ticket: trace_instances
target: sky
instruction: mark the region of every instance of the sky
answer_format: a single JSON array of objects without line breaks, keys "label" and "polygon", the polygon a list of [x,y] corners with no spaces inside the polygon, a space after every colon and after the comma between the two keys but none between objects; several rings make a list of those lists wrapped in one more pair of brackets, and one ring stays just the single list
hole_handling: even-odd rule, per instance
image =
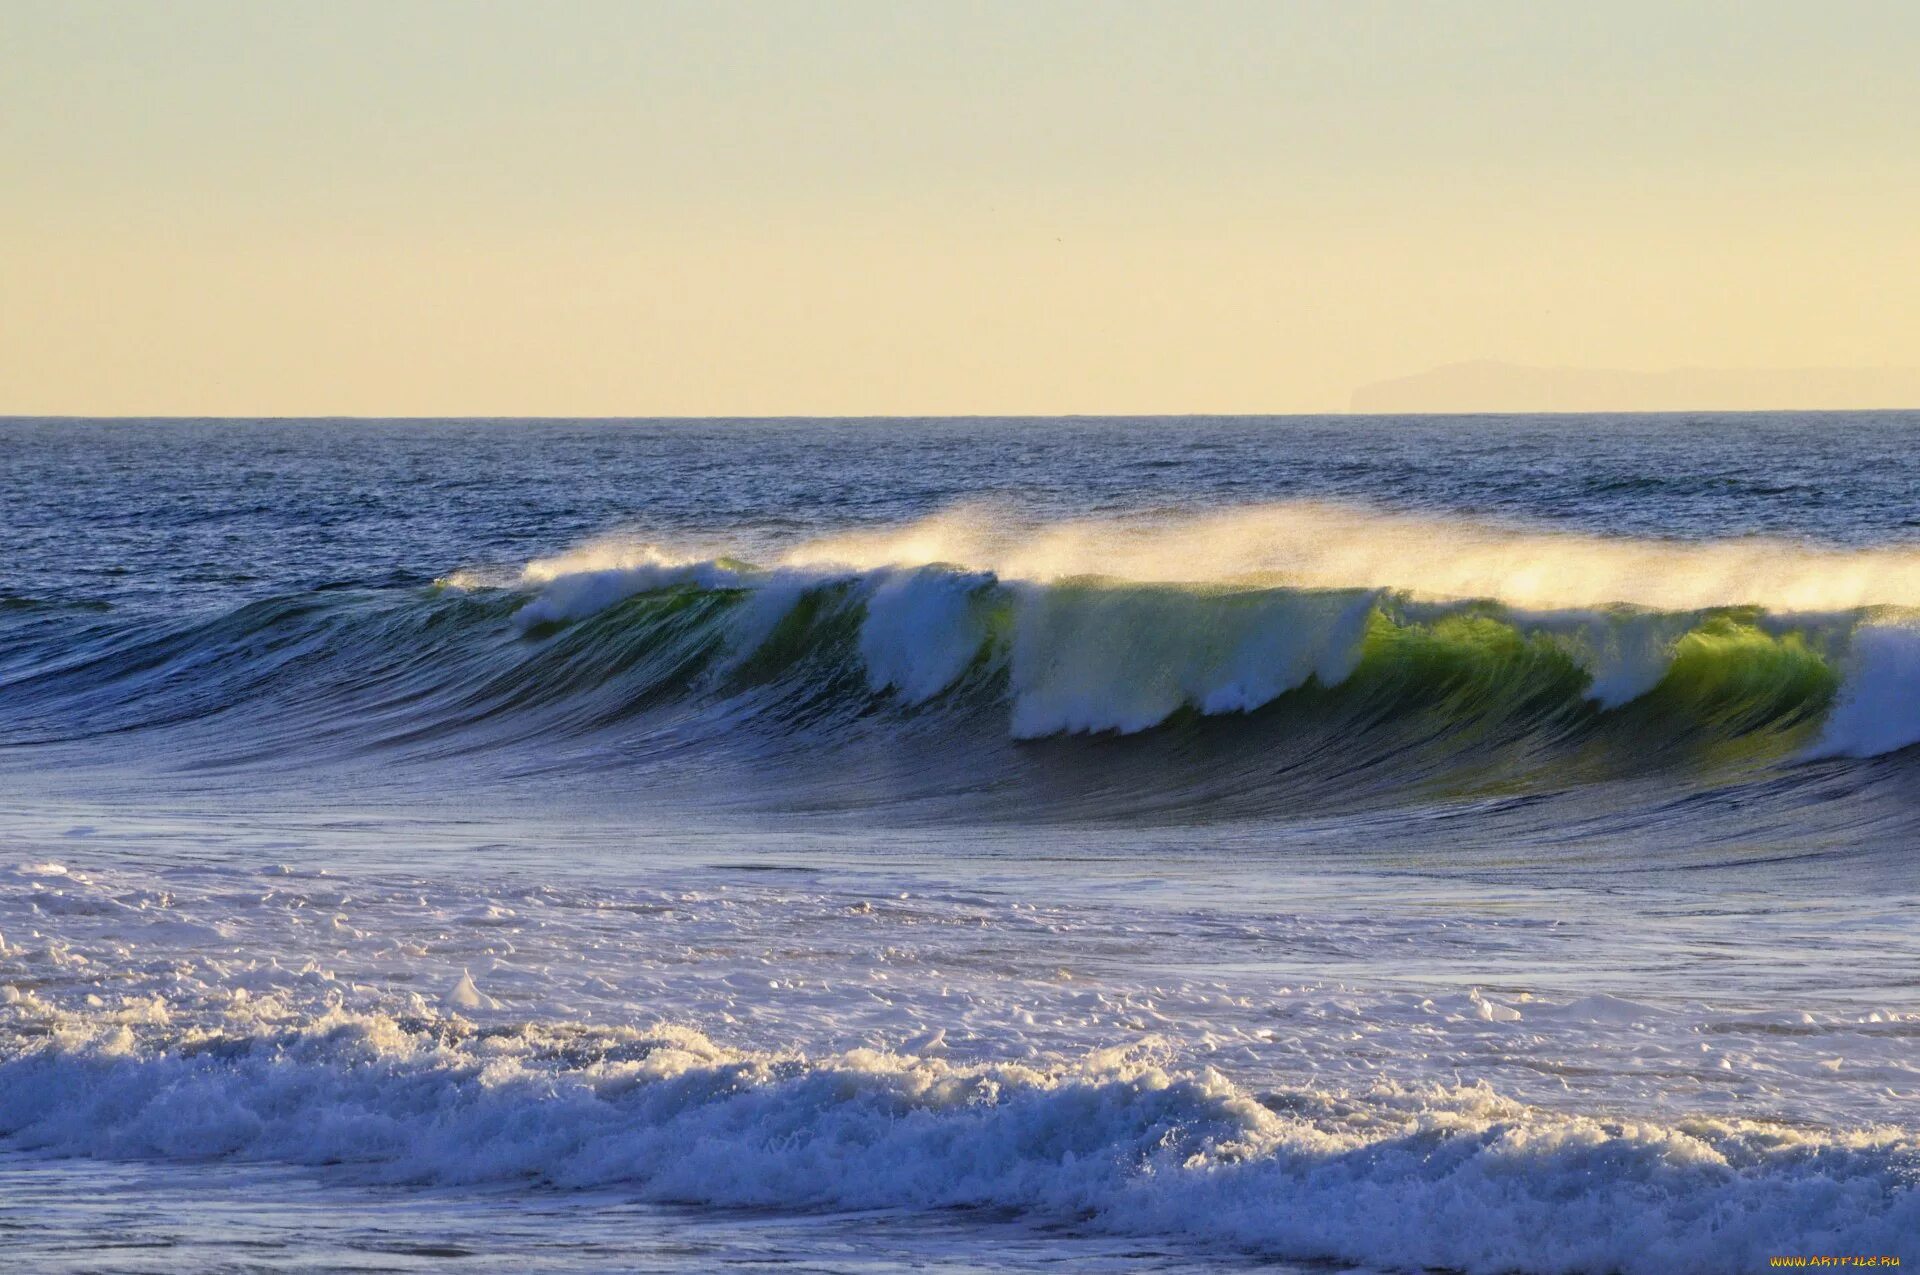
[{"label": "sky", "polygon": [[1462,361],[1649,370],[1920,367],[1920,5],[1907,0],[1556,3],[1189,0],[551,1],[0,0],[0,414],[681,415],[1313,412],[1345,409],[1356,387]]}]

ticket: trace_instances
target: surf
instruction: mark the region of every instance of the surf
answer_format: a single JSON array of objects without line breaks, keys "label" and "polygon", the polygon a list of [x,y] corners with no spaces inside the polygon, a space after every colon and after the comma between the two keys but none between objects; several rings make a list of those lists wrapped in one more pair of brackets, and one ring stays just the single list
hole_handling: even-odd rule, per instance
[{"label": "surf", "polygon": [[[1905,598],[1910,554],[1872,549],[1843,571],[1823,552],[1772,550],[1773,574],[1733,587],[1766,556],[1757,547],[1602,542],[1477,524],[1448,532],[1403,516],[1288,505],[1124,526],[1083,521],[1019,530],[957,511],[907,528],[700,556],[683,547],[605,538],[519,567],[461,569],[430,585],[359,586],[272,596],[203,616],[34,613],[0,661],[7,752],[66,747],[79,761],[207,771],[369,763],[430,769],[456,763],[498,775],[617,771],[645,784],[708,762],[747,769],[768,803],[907,805],[977,818],[1262,818],[1465,802],[1608,785],[1656,783],[1672,794],[1787,781],[1805,766],[1874,763],[1920,743],[1920,628]],[[1618,598],[1614,584],[1660,560],[1691,565]],[[1499,581],[1486,574],[1509,551],[1529,565]],[[1493,585],[1503,592],[1454,597],[1432,585]],[[902,759],[937,754],[942,766],[905,776]],[[1793,610],[1792,599],[1847,606]]]}]

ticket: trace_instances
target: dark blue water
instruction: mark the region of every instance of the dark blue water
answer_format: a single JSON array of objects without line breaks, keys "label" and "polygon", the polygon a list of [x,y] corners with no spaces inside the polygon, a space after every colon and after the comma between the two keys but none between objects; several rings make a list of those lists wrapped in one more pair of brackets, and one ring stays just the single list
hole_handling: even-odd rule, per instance
[{"label": "dark blue water", "polygon": [[427,581],[470,562],[525,562],[606,530],[642,527],[656,534],[809,531],[907,521],[964,500],[1002,497],[1043,518],[1307,498],[1534,522],[1606,534],[1697,539],[1762,534],[1846,545],[1920,543],[1920,413],[1562,417],[1262,418],[602,422],[376,421],[0,421],[0,530],[11,549],[3,583],[10,596],[180,608],[331,585]]}]

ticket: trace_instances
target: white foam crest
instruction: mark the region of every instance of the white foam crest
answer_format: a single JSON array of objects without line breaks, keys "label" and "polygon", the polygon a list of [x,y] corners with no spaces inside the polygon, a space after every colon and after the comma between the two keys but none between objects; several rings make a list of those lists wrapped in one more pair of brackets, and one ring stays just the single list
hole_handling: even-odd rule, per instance
[{"label": "white foam crest", "polygon": [[1147,1048],[1093,1050],[1076,1062],[964,1064],[862,1049],[826,1056],[732,1050],[688,1028],[614,1029],[531,1023],[477,1035],[456,1020],[431,1025],[335,1008],[300,1021],[270,1002],[240,1001],[219,1029],[180,1033],[159,1013],[63,1019],[33,1046],[0,1060],[0,1127],[19,1145],[65,1154],[198,1159],[214,1157],[352,1166],[373,1180],[453,1184],[538,1180],[565,1187],[624,1187],[649,1200],[796,1209],[989,1207],[1121,1233],[1193,1236],[1278,1255],[1472,1271],[1747,1271],[1775,1252],[1899,1252],[1920,1226],[1920,1194],[1905,1166],[1919,1148],[1903,1132],[1812,1133],[1735,1120],[1610,1122],[1522,1107],[1481,1086],[1287,1090],[1264,1102],[1212,1070],[1172,1071]]},{"label": "white foam crest", "polygon": [[1521,612],[1511,618],[1524,631],[1549,636],[1591,675],[1587,697],[1603,708],[1617,708],[1655,689],[1670,668],[1678,642],[1700,621],[1695,613],[1634,612],[1577,610],[1562,612]]},{"label": "white foam crest", "polygon": [[787,562],[863,569],[945,562],[993,572],[1003,579],[1042,582],[1092,575],[1137,582],[1187,583],[1261,581],[1307,588],[1383,588],[1437,598],[1492,598],[1521,608],[1572,609],[1625,604],[1668,612],[1750,604],[1785,611],[1838,611],[1874,606],[1920,606],[1920,548],[1831,549],[1757,538],[1693,541],[1642,540],[1513,527],[1465,518],[1421,517],[1315,502],[1285,502],[1219,512],[1044,522],[1001,508],[962,507],[904,526],[823,537],[789,551]]},{"label": "white foam crest", "polygon": [[995,584],[991,574],[959,573],[939,568],[877,572],[870,578],[859,645],[870,688],[877,692],[891,689],[909,704],[923,703],[956,682],[983,647],[989,633],[977,606],[980,593]]},{"label": "white foam crest", "polygon": [[514,620],[521,629],[584,618],[637,594],[684,584],[709,589],[745,588],[749,577],[744,570],[709,559],[688,558],[670,554],[654,545],[607,542],[587,545],[563,555],[531,562],[521,572],[521,583],[541,588],[537,596],[517,613]]},{"label": "white foam crest", "polygon": [[1651,691],[1665,677],[1680,642],[1714,606],[1767,604],[1783,609],[1759,619],[1770,632],[1805,631],[1844,651],[1863,608],[1877,615],[1817,754],[1871,755],[1920,741],[1920,717],[1904,650],[1914,629],[1902,603],[1920,597],[1920,555],[1908,550],[1821,550],[1752,540],[1689,544],[1605,539],[1292,503],[1200,516],[1044,524],[963,507],[900,528],[826,538],[793,550],[772,570],[611,538],[526,565],[519,580],[540,590],[515,618],[522,629],[584,617],[639,593],[682,585],[742,591],[746,599],[727,619],[732,663],[755,652],[810,590],[852,583],[865,609],[858,645],[870,688],[920,704],[954,683],[993,634],[981,602],[997,586],[1014,599],[1010,646],[1016,735],[1147,729],[1185,706],[1210,714],[1253,710],[1313,678],[1329,685],[1345,680],[1357,663],[1368,610],[1383,589],[1398,590],[1419,613],[1469,597],[1498,598],[1520,630],[1552,639],[1592,675],[1588,696],[1603,708],[1617,708]]},{"label": "white foam crest", "polygon": [[1888,753],[1920,743],[1920,623],[1891,621],[1864,625],[1853,633],[1844,681],[1838,701],[1829,714],[1821,736],[1809,755],[1865,757]]},{"label": "white foam crest", "polygon": [[723,671],[737,666],[760,649],[805,596],[811,591],[844,581],[844,574],[831,571],[800,569],[783,569],[751,576],[740,585],[748,590],[743,603],[727,617],[728,657],[722,665]]},{"label": "white foam crest", "polygon": [[1066,731],[1144,731],[1186,705],[1210,714],[1253,710],[1314,677],[1327,686],[1344,681],[1358,663],[1373,594],[1235,593],[1059,585],[1018,590],[1011,663],[1014,735],[1025,738]]}]

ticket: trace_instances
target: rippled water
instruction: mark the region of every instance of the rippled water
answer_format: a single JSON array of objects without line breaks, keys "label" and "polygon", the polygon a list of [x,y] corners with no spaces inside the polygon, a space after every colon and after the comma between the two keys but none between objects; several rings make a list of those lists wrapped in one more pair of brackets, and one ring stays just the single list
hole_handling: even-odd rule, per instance
[{"label": "rippled water", "polygon": [[0,422],[0,817],[0,1170],[17,1186],[0,1224],[45,1269],[699,1269],[796,1259],[814,1269],[1176,1269],[1272,1259],[1483,1271],[1749,1269],[1778,1253],[1899,1253],[1920,1231],[1920,896],[1912,853],[1920,808],[1920,415],[1845,416],[794,422]]}]

